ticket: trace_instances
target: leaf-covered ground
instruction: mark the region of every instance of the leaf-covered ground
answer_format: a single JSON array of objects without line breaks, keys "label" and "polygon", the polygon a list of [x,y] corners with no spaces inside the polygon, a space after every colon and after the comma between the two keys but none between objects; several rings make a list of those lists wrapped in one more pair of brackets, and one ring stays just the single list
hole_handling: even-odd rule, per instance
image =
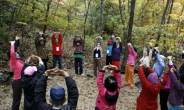
[{"label": "leaf-covered ground", "polygon": [[[95,106],[95,103],[98,92],[96,84],[96,80],[94,77],[84,76],[74,75],[74,60],[73,55],[72,38],[65,38],[63,46],[64,50],[63,51],[63,67],[73,78],[76,82],[79,90],[79,98],[78,103],[77,110],[93,110]],[[121,86],[121,90],[117,104],[117,110],[135,110],[136,108],[136,98],[138,97],[141,90],[140,89],[136,87],[132,90],[131,90],[129,86],[125,87]],[[11,109],[12,101],[12,89],[11,85],[12,77],[10,80],[5,83],[1,83],[0,86],[0,106],[1,110],[9,110]],[[86,52],[83,58],[84,73],[87,74],[93,74],[93,62],[92,55],[93,49],[88,47],[85,47]],[[35,54],[34,41],[33,39],[28,39],[26,42],[22,43],[21,48],[22,53],[23,51],[24,57],[24,61],[30,54]],[[57,76],[51,76],[53,77],[49,77],[47,89],[47,95],[46,97],[48,102],[50,88],[54,85],[58,85],[62,86],[66,89],[64,78]],[[0,63],[0,72],[4,73],[5,74],[11,70],[8,67],[8,61],[5,55],[1,58]],[[50,52],[49,66],[51,69],[52,65],[52,55]],[[23,106],[24,102],[23,100],[24,96],[22,93],[21,105],[20,106],[21,110],[23,110]],[[124,77],[124,74],[122,74],[122,86],[125,82]],[[105,74],[105,78],[106,77],[111,74],[108,70]],[[139,81],[137,74],[135,74],[135,78],[136,82]],[[51,43],[47,43],[47,47],[51,47]],[[6,48],[10,48],[8,43],[6,44]],[[105,58],[103,58],[103,64],[105,64]]]}]

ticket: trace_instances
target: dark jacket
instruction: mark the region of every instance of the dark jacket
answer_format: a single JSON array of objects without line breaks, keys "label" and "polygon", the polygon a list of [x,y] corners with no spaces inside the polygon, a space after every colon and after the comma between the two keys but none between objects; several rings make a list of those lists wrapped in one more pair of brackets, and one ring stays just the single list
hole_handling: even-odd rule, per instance
[{"label": "dark jacket", "polygon": [[[38,82],[37,82],[34,95],[35,95],[35,100],[38,106],[39,110],[54,110],[50,104],[47,104],[46,99],[45,100],[46,91],[47,81],[48,77],[44,76],[42,76]],[[75,110],[77,105],[78,99],[78,95],[79,97],[77,86],[74,80],[70,77],[66,77],[65,79],[67,87],[68,95],[68,104],[61,106],[63,107],[59,110]]]},{"label": "dark jacket", "polygon": [[24,90],[24,110],[38,110],[37,107],[34,97],[34,91],[36,84],[37,80],[38,81],[45,71],[45,69],[44,65],[39,64],[38,68],[37,66],[37,71],[38,72],[34,73],[34,75],[30,77],[29,75],[29,77],[25,75],[24,76],[24,72],[25,68],[29,66],[29,64],[27,63],[25,63],[23,68],[22,70],[22,74],[21,83],[22,87]]},{"label": "dark jacket", "polygon": [[184,75],[184,64],[182,64],[179,69],[179,73],[180,75]]},{"label": "dark jacket", "polygon": [[116,47],[116,42],[113,43],[112,56],[112,60],[115,60],[120,61],[120,55],[122,51],[122,42],[119,43],[119,48]]}]

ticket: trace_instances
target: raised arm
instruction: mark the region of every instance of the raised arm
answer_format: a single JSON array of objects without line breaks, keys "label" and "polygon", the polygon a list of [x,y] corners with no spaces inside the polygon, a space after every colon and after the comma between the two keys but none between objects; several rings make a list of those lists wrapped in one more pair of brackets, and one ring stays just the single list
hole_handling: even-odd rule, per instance
[{"label": "raised arm", "polygon": [[[149,81],[147,80],[143,70],[143,67],[141,66],[139,66],[138,70],[138,74],[142,85],[144,86],[142,87],[150,86],[145,84],[149,84],[147,82]],[[151,69],[152,68],[147,68],[150,70],[148,70],[150,73]]]},{"label": "raised arm", "polygon": [[10,65],[9,65],[11,69],[14,69],[16,60],[16,58],[14,46],[15,41],[10,41],[11,44],[10,49]]},{"label": "raised arm", "polygon": [[160,54],[157,50],[156,55],[156,57],[157,61],[160,66],[164,67],[164,63],[161,59]]},{"label": "raised arm", "polygon": [[123,49],[122,48],[122,42],[120,42],[119,45],[120,53],[121,53]]},{"label": "raised arm", "polygon": [[176,75],[172,72],[171,71],[170,75],[174,85],[177,90],[184,90],[184,85],[182,83],[178,81]]},{"label": "raised arm", "polygon": [[37,82],[35,88],[34,92],[35,100],[39,109],[40,110],[51,110],[52,106],[48,104],[47,104],[46,100],[45,96],[46,98],[46,93],[47,81],[48,77],[43,75]]}]

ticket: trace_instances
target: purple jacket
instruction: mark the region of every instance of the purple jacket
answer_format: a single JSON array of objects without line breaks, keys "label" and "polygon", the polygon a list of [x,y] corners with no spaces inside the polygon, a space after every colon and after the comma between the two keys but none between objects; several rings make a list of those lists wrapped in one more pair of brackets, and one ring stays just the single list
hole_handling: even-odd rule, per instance
[{"label": "purple jacket", "polygon": [[135,65],[136,57],[137,57],[137,53],[135,52],[133,47],[131,46],[127,46],[128,52],[128,53],[127,65]]},{"label": "purple jacket", "polygon": [[168,99],[169,103],[174,106],[178,106],[183,104],[184,92],[184,85],[180,82],[178,81],[176,75],[174,73],[170,73],[170,75],[174,85],[172,86]]},{"label": "purple jacket", "polygon": [[[100,71],[97,78],[97,84],[99,93],[98,94],[96,101],[96,107],[100,110],[115,110],[116,106],[116,103],[117,102],[115,102],[111,102],[114,101],[114,97],[117,96],[116,99],[116,101],[117,101],[118,96],[120,91],[121,85],[122,80],[120,71],[116,71],[116,75],[117,74],[115,78],[117,82],[118,86],[118,89],[112,93],[112,92],[107,91],[107,90],[104,86],[103,80],[105,71]],[[115,103],[115,104],[111,105],[108,103]],[[108,101],[106,100],[111,99]]]},{"label": "purple jacket", "polygon": [[120,61],[120,55],[122,51],[122,42],[119,43],[119,48],[116,47],[116,42],[113,43],[112,54],[112,60],[115,60]]}]

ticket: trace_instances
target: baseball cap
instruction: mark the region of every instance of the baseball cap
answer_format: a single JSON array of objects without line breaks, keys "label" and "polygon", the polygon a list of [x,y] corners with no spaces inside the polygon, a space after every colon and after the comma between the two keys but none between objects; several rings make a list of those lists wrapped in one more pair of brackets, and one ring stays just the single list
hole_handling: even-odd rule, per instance
[{"label": "baseball cap", "polygon": [[63,88],[60,86],[53,86],[50,91],[50,98],[54,101],[60,101],[64,100],[65,96],[65,92],[64,88]]}]

